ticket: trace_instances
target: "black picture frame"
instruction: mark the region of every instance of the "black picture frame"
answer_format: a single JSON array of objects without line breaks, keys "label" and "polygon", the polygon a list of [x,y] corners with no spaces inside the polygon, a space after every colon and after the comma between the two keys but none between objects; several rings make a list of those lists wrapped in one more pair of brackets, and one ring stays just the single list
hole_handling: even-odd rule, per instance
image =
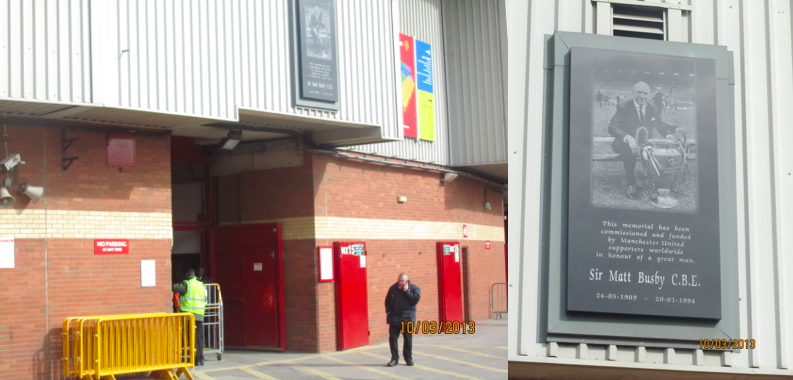
[{"label": "black picture frame", "polygon": [[338,50],[337,45],[338,31],[335,0],[292,0],[290,9],[292,44],[293,77],[292,84],[293,101],[295,106],[337,111],[340,109],[340,99],[338,57]]}]

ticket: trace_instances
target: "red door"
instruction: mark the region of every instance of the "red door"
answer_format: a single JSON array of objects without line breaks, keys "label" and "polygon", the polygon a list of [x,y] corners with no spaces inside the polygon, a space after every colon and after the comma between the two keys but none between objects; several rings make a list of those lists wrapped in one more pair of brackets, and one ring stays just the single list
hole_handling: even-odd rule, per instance
[{"label": "red door", "polygon": [[247,225],[225,226],[213,228],[212,233],[214,279],[220,284],[224,305],[224,322],[225,346],[234,347],[285,348],[282,275],[282,259],[281,230],[279,224],[249,224]]},{"label": "red door", "polygon": [[365,243],[359,242],[335,242],[334,247],[336,290],[337,349],[342,350],[369,345],[367,282],[367,259]]},{"label": "red door", "polygon": [[439,308],[440,314],[439,319],[441,322],[448,321],[463,321],[462,292],[461,269],[461,252],[459,242],[437,242],[437,252],[439,291]]}]

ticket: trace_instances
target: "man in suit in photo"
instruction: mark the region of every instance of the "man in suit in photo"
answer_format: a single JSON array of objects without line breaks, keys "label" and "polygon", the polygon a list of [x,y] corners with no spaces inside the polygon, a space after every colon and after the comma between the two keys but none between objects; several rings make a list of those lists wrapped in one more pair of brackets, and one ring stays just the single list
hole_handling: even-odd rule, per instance
[{"label": "man in suit in photo", "polygon": [[660,135],[672,140],[675,127],[666,123],[662,120],[660,111],[649,101],[650,91],[650,86],[643,82],[638,82],[633,87],[633,97],[617,105],[616,111],[609,124],[608,131],[615,139],[612,145],[613,150],[618,154],[623,163],[627,179],[627,196],[631,199],[637,199],[639,191],[635,178],[635,167],[640,148],[639,143],[636,139],[636,131],[642,126],[648,129],[648,139],[652,136],[653,130],[657,130]]}]

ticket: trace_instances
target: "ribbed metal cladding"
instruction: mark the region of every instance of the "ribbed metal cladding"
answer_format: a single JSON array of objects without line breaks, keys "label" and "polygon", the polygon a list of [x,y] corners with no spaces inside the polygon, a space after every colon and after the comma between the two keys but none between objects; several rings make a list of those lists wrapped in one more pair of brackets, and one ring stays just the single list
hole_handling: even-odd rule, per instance
[{"label": "ribbed metal cladding", "polygon": [[[441,0],[399,0],[400,23],[399,28],[401,33],[412,36],[430,44],[433,52],[434,90],[436,121],[436,141],[432,142],[409,138],[399,141],[350,147],[354,150],[380,155],[445,165],[449,165],[449,152],[447,114],[445,58],[444,51],[442,11]],[[389,30],[388,47],[393,48],[393,36]],[[395,65],[393,58],[387,64]]]},{"label": "ribbed metal cladding", "polygon": [[336,9],[340,107],[338,112],[296,107],[292,105],[292,77],[289,12],[290,0],[240,0],[235,2],[233,14],[235,54],[240,57],[235,80],[239,89],[239,106],[258,110],[345,121],[381,126],[384,137],[398,138],[396,91],[394,80],[394,53],[391,29],[391,0],[336,0]]},{"label": "ribbed metal cladding", "polygon": [[[96,21],[115,38],[96,44],[95,49],[118,47],[117,72],[97,69],[102,77],[118,79],[117,94],[109,94],[103,98],[105,104],[138,109],[219,119],[238,120],[238,107],[269,113],[288,114],[308,117],[381,126],[384,137],[398,138],[394,57],[391,28],[391,0],[336,0],[338,62],[340,89],[340,111],[334,112],[292,106],[292,57],[289,15],[291,0],[177,0],[161,2],[138,0],[116,0],[113,9],[104,3],[96,5],[97,14],[116,18],[118,22]],[[105,57],[104,62],[111,62],[115,57]]]},{"label": "ribbed metal cladding", "polygon": [[[770,0],[762,2],[732,0],[691,0],[682,3],[691,6],[691,12],[666,9],[670,39],[675,41],[723,45],[733,53],[735,107],[733,115],[718,115],[733,118],[735,123],[735,164],[738,217],[736,221],[739,270],[738,279],[721,279],[737,285],[741,298],[740,309],[741,339],[754,339],[765,344],[760,348],[731,353],[730,365],[736,373],[773,374],[788,376],[793,365],[793,349],[791,343],[793,291],[788,276],[793,270],[793,152],[788,147],[792,141],[793,97],[793,6],[789,0]],[[541,148],[544,35],[553,34],[555,30],[592,33],[599,29],[596,5],[604,3],[573,0],[541,1],[526,3],[522,0],[510,0],[510,66],[520,66],[520,72],[510,70],[509,150],[519,152],[518,159],[510,160],[510,208],[522,215],[510,224],[510,237],[516,236],[514,252],[521,252],[521,256],[510,257],[510,283],[519,284],[521,276],[525,285],[514,293],[517,308],[528,311],[514,319],[520,323],[510,323],[510,357],[546,357],[550,351],[546,345],[536,343],[538,276],[536,266],[517,264],[539,262],[540,185],[535,179],[542,169]],[[657,369],[690,370],[692,366],[678,362]],[[593,360],[578,360],[583,365],[599,365]],[[723,373],[725,366],[713,370]],[[520,292],[529,296],[518,299]]]},{"label": "ribbed metal cladding", "polygon": [[91,98],[89,4],[89,0],[54,1],[0,0],[0,97],[19,100],[76,103],[91,103]]},{"label": "ribbed metal cladding", "polygon": [[458,166],[507,162],[504,86],[503,82],[502,51],[507,46],[501,46],[500,6],[497,0],[443,0],[443,10],[448,86],[448,106],[451,158],[451,166]]},{"label": "ribbed metal cladding", "polygon": [[[119,52],[117,75],[118,84],[117,105],[121,107],[224,119],[233,119],[237,117],[235,100],[236,89],[234,80],[236,73],[232,14],[237,5],[233,0],[177,0],[161,2],[138,0],[116,0],[114,10],[118,20],[96,20],[105,33],[112,33],[115,40],[109,46],[117,46]],[[108,48],[97,43],[96,49]],[[114,104],[108,99],[104,99],[107,104]],[[100,16],[109,16],[113,10]]]}]

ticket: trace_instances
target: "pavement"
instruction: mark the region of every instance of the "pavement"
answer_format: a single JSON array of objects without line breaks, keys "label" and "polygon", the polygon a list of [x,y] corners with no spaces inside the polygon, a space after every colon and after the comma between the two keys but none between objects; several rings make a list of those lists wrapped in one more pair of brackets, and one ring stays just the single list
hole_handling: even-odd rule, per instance
[{"label": "pavement", "polygon": [[[413,341],[413,354],[415,366],[406,366],[402,357],[397,367],[387,367],[386,363],[390,361],[390,351],[387,342],[342,351],[323,353],[299,353],[227,350],[219,362],[214,354],[205,354],[205,365],[190,370],[194,377],[201,380],[274,379],[284,380],[317,379],[337,380],[346,379],[450,379],[454,378],[471,379],[507,379],[507,315],[502,313],[502,319],[493,319],[476,323],[475,334],[443,335],[415,335]],[[400,352],[402,342],[400,338]]]}]

